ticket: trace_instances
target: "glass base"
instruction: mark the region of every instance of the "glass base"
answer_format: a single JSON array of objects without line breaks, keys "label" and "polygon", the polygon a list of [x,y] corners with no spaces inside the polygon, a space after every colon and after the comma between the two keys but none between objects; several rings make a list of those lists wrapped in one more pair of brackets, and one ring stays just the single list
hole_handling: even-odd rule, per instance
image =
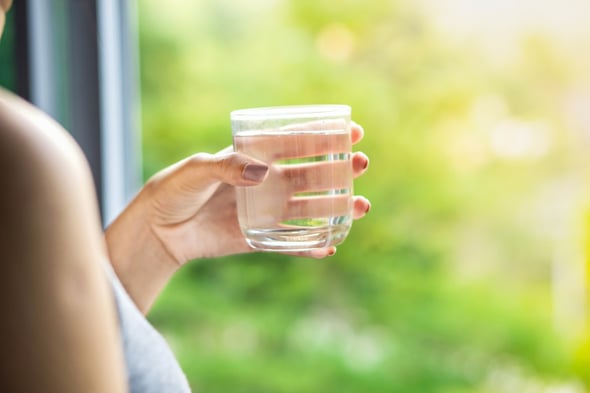
[{"label": "glass base", "polygon": [[321,249],[342,243],[348,234],[350,227],[349,225],[330,225],[332,226],[305,228],[276,228],[268,229],[250,228],[244,230],[247,243],[253,248],[260,251],[283,252],[287,252],[308,251],[314,249]]}]

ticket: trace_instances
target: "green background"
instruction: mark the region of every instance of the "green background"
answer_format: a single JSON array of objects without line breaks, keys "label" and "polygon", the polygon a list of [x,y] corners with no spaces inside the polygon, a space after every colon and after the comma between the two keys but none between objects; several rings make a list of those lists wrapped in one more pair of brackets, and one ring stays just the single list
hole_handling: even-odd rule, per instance
[{"label": "green background", "polygon": [[[462,1],[255,0],[138,0],[142,105],[144,178],[182,158],[200,151],[215,152],[232,143],[228,112],[238,108],[290,104],[339,103],[352,105],[354,120],[365,127],[366,137],[357,147],[371,157],[370,170],[355,182],[355,191],[372,200],[371,214],[357,222],[335,256],[319,261],[272,254],[254,254],[191,262],[173,279],[148,317],[170,342],[195,391],[215,393],[315,392],[462,393],[583,393],[590,387],[590,348],[587,300],[589,227],[588,150],[590,146],[590,35],[583,14],[565,6],[551,9],[547,3]],[[0,85],[14,89],[14,65],[10,61],[12,29],[10,24],[0,46]]]},{"label": "green background", "polygon": [[[587,64],[587,41],[575,41],[572,48],[563,48],[552,30],[515,31],[509,38],[447,35],[421,2],[381,1],[176,1],[165,7],[159,1],[140,1],[140,26],[145,178],[172,162],[199,151],[215,152],[230,144],[229,112],[240,107],[339,102],[353,106],[353,118],[365,128],[367,137],[356,147],[371,156],[370,171],[355,183],[356,192],[372,200],[371,214],[354,225],[351,234],[334,257],[318,262],[268,253],[191,262],[171,283],[149,317],[169,340],[197,392],[503,392],[584,391],[588,378],[586,349],[584,219],[586,208],[586,142],[568,121],[565,105],[572,89],[588,80],[581,65]],[[515,49],[509,57],[492,50],[506,42]]]}]

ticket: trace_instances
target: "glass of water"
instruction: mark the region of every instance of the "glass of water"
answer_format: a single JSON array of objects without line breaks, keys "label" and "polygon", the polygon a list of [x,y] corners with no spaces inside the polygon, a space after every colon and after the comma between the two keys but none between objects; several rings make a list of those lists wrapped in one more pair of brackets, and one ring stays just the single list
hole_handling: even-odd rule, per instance
[{"label": "glass of water", "polygon": [[237,207],[240,227],[249,245],[256,249],[268,251],[300,251],[327,247],[341,243],[346,237],[351,227],[353,202],[350,124],[351,108],[345,105],[309,105],[244,109],[230,112],[234,150],[265,162],[270,168],[266,180],[258,186],[237,188]]}]

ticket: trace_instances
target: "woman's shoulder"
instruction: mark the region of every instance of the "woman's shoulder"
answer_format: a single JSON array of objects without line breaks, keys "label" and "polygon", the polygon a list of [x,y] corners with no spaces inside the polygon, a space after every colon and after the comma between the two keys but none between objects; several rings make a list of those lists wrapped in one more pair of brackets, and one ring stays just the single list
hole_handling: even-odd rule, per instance
[{"label": "woman's shoulder", "polygon": [[0,307],[11,316],[0,324],[0,335],[3,339],[0,361],[8,367],[0,382],[0,391],[33,391],[62,392],[97,391],[126,392],[122,356],[113,306],[100,264],[106,258],[94,189],[91,176],[81,152],[62,127],[27,102],[2,89],[0,96],[0,208]]},{"label": "woman's shoulder", "polygon": [[[60,124],[31,104],[10,92],[0,88],[0,176],[23,177],[30,179],[32,184],[37,187],[56,181],[75,184],[77,188],[84,187],[93,193],[93,185],[89,166],[81,150],[73,138]],[[46,182],[38,182],[43,178]]]}]

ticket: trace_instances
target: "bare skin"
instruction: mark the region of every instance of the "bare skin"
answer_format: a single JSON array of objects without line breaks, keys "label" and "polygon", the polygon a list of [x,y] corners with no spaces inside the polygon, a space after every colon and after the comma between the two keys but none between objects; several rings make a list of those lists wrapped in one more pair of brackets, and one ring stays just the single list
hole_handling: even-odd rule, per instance
[{"label": "bare skin", "polygon": [[[113,223],[107,230],[105,235],[111,261],[119,277],[140,309],[146,314],[153,302],[175,272],[189,260],[252,252],[241,234],[238,224],[234,186],[253,186],[264,180],[264,175],[256,181],[246,179],[243,174],[248,165],[262,165],[258,160],[225,150],[215,154],[199,153],[163,170],[150,179],[130,205]],[[358,177],[366,171],[369,159],[363,153],[357,152],[352,156],[353,176]],[[363,217],[370,208],[369,200],[357,195],[353,200],[353,215],[355,219]],[[335,246],[324,249],[294,253],[301,257],[322,258],[335,254]],[[356,124],[352,127],[351,136],[353,145],[363,138],[363,129]]]}]

